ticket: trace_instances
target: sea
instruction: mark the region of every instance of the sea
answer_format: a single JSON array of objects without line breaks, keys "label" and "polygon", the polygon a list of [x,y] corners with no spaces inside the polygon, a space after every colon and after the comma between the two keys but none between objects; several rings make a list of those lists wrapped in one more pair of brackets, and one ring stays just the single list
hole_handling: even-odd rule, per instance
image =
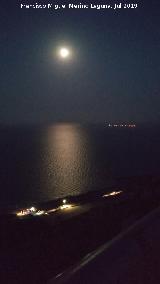
[{"label": "sea", "polygon": [[115,185],[115,180],[120,177],[128,177],[146,175],[160,175],[160,135],[158,127],[141,127],[121,129],[119,128],[109,128],[106,124],[98,125],[82,125],[74,123],[57,123],[52,125],[39,127],[19,126],[10,126],[0,127],[0,209],[9,208],[16,208],[39,202],[44,202],[68,196],[79,195],[84,194],[90,191],[110,188]]}]

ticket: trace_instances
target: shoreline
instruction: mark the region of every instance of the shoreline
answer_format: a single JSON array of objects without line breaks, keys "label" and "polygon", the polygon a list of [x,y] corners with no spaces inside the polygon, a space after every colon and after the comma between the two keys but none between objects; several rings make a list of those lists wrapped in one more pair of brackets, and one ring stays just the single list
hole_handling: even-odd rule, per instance
[{"label": "shoreline", "polygon": [[20,205],[9,205],[8,207],[4,205],[0,209],[0,216],[10,215],[15,214],[16,211],[24,209],[28,207],[34,206],[40,209],[44,210],[49,209],[60,206],[62,204],[62,200],[65,199],[69,200],[72,203],[85,204],[86,202],[93,203],[101,199],[103,195],[113,191],[120,190],[121,190],[126,193],[133,196],[143,195],[143,194],[147,195],[152,193],[152,190],[156,195],[158,192],[157,187],[160,188],[160,176],[158,175],[144,174],[146,175],[119,177],[115,178],[114,185],[108,186],[104,186],[100,188],[95,188],[84,193],[76,195],[71,195],[58,198],[51,200],[41,201],[35,202],[37,201],[29,202],[24,202],[24,206]]}]

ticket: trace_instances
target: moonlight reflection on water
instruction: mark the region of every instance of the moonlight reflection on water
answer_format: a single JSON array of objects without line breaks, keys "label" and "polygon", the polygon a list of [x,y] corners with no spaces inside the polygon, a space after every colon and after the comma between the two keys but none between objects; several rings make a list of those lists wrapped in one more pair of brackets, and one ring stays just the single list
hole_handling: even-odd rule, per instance
[{"label": "moonlight reflection on water", "polygon": [[49,193],[52,197],[57,198],[55,197],[63,196],[84,193],[88,185],[89,172],[90,168],[89,153],[89,143],[87,135],[83,129],[79,125],[73,124],[61,124],[48,128],[46,139],[46,147],[47,152],[45,156],[46,158],[44,167],[47,169],[47,173],[50,178],[48,179],[50,191]]}]

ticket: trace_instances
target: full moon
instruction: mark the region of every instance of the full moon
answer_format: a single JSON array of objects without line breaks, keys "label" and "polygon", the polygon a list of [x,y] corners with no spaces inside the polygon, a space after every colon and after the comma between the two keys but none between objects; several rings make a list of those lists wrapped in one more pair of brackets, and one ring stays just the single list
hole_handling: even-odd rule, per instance
[{"label": "full moon", "polygon": [[60,47],[59,53],[60,57],[66,59],[64,58],[68,58],[70,54],[70,52],[68,48],[64,47],[62,47],[61,49]]}]

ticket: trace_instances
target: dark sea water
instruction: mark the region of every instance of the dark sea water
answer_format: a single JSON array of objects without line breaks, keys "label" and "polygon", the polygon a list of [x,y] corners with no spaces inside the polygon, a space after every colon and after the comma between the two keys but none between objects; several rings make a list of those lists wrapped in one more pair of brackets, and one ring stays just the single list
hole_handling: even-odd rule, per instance
[{"label": "dark sea water", "polygon": [[158,128],[114,129],[110,129],[104,126],[83,126],[76,124],[61,124],[63,123],[41,128],[4,127],[0,129],[0,208],[15,206],[21,206],[35,202],[39,202],[51,200],[69,195],[78,195],[92,190],[96,190],[113,185],[116,177],[123,177],[148,174],[157,175],[160,173],[160,136]]}]

